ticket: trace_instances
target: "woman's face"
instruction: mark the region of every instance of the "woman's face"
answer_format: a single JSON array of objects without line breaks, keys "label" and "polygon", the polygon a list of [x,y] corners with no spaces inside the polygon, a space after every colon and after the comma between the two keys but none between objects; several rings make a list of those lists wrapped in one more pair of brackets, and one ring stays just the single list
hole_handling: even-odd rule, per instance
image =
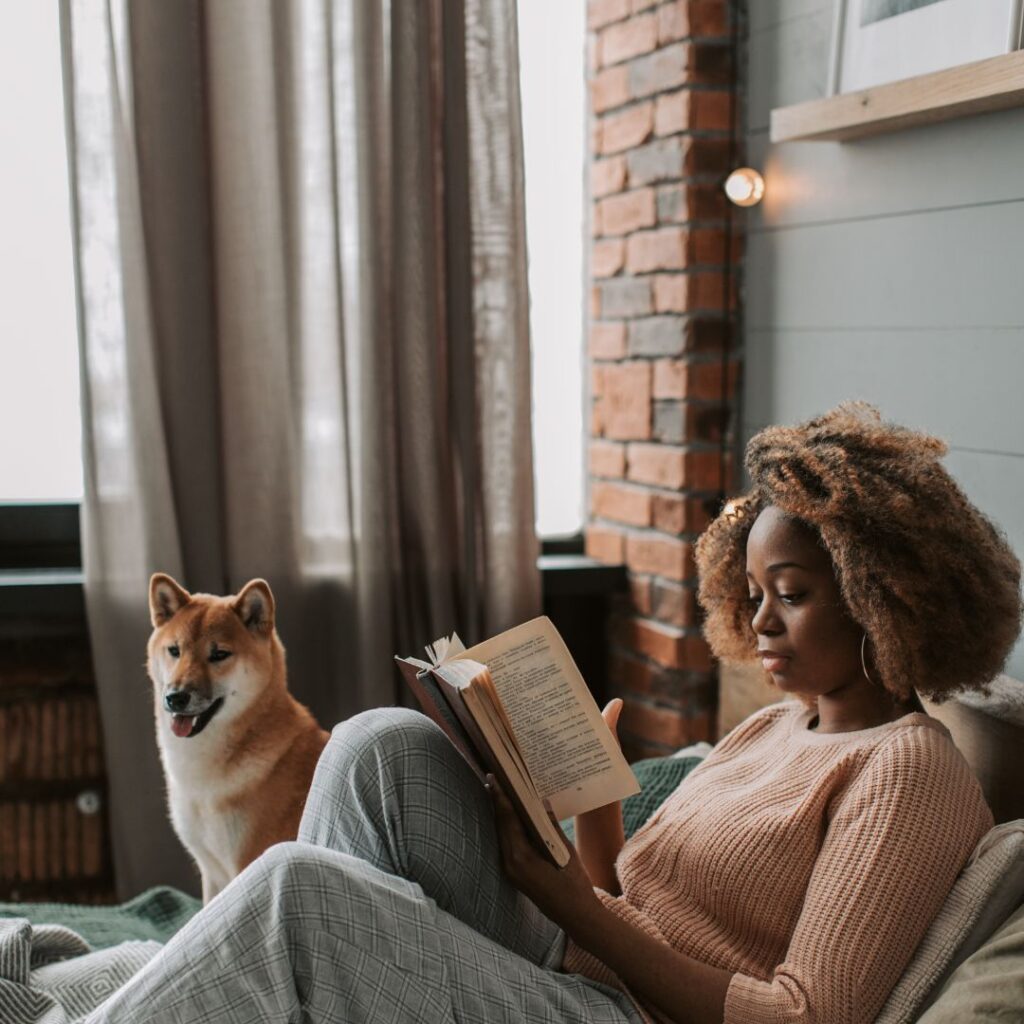
[{"label": "woman's face", "polygon": [[761,512],[748,535],[746,564],[753,626],[762,663],[777,686],[786,692],[814,697],[865,683],[859,654],[863,632],[846,612],[829,556],[806,526],[784,516],[778,508],[770,505]]}]

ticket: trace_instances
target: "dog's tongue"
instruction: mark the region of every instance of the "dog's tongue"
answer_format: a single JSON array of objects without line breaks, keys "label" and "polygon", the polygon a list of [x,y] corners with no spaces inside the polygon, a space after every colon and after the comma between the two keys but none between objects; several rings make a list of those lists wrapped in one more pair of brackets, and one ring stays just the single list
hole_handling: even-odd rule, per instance
[{"label": "dog's tongue", "polygon": [[194,716],[177,715],[173,715],[171,721],[172,732],[179,737],[187,737],[190,735],[196,719]]}]

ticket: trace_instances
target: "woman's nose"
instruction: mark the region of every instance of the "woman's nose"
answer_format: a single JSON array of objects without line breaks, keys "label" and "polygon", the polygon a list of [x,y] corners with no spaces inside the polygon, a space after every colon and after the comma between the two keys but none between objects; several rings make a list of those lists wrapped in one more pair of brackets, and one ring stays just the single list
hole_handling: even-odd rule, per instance
[{"label": "woman's nose", "polygon": [[775,612],[771,601],[765,596],[757,606],[751,621],[751,628],[756,635],[774,635],[781,631],[781,624]]}]

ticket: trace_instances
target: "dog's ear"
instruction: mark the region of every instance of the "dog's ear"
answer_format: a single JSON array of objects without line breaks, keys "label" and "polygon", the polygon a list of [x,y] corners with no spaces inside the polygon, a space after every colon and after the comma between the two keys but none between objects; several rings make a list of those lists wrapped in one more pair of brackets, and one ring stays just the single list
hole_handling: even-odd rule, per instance
[{"label": "dog's ear", "polygon": [[264,579],[254,579],[245,585],[236,598],[232,606],[247,629],[268,636],[274,629],[275,602],[269,586]]},{"label": "dog's ear", "polygon": [[170,576],[162,573],[152,574],[149,587],[149,600],[151,620],[153,627],[157,628],[165,624],[183,607],[191,601],[191,595],[185,590]]}]

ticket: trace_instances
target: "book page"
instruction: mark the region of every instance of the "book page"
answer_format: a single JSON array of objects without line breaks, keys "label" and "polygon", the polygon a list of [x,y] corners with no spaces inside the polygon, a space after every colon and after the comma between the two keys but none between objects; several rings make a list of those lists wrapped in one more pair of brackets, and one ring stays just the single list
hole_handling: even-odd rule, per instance
[{"label": "book page", "polygon": [[560,636],[547,617],[541,616],[470,649],[457,658],[469,658],[486,664],[527,766],[540,795],[549,800],[556,816],[562,819],[639,792],[638,785]]}]

